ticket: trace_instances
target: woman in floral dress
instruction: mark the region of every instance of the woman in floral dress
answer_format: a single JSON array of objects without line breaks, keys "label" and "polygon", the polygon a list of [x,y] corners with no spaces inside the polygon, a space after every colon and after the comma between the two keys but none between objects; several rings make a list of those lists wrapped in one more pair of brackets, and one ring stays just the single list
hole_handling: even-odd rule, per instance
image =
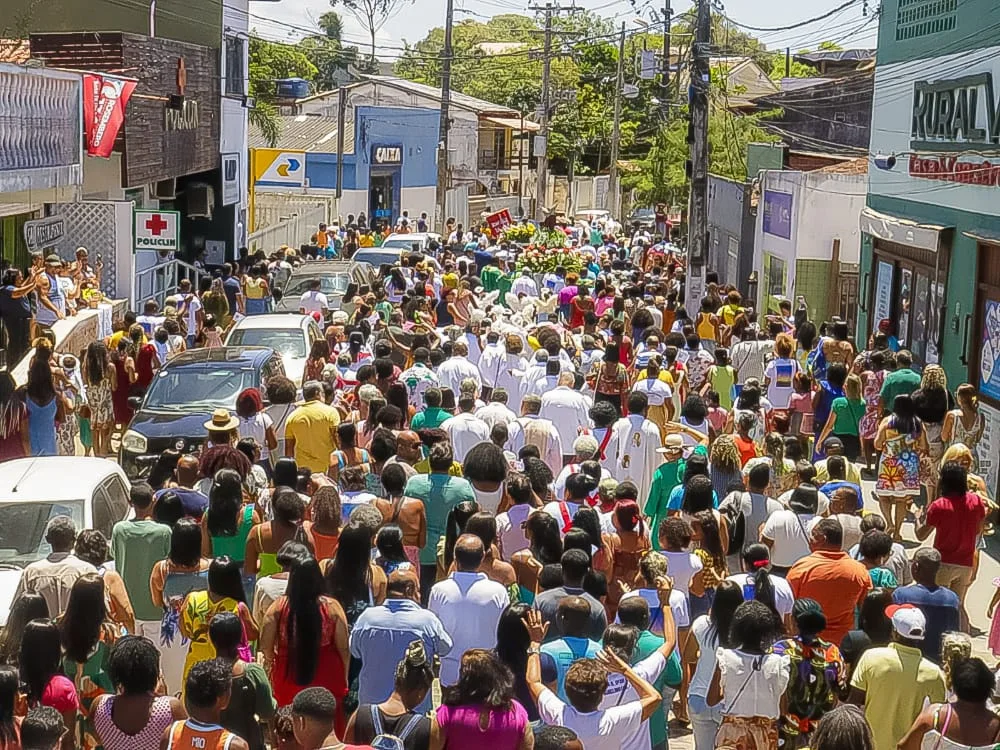
[{"label": "woman in floral dress", "polygon": [[920,461],[928,452],[925,430],[920,420],[916,415],[912,398],[906,394],[895,397],[892,414],[881,421],[875,440],[875,449],[882,452],[879,463],[875,490],[883,517],[891,526],[894,541],[901,542],[901,528],[912,498],[920,494]]},{"label": "woman in floral dress", "polygon": [[869,357],[870,368],[862,373],[863,385],[863,399],[865,403],[865,412],[859,423],[859,435],[862,445],[862,452],[865,459],[866,468],[870,469],[874,463],[875,456],[874,443],[879,428],[880,398],[880,393],[886,374],[886,358],[891,355],[886,351],[873,351]]}]

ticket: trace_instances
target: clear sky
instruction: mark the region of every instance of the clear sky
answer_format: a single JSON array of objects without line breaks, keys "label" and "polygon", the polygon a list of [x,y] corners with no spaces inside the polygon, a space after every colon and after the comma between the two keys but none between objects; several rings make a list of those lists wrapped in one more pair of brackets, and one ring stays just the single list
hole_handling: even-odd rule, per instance
[{"label": "clear sky", "polygon": [[[752,32],[771,49],[790,47],[794,50],[813,47],[826,40],[836,41],[844,47],[875,47],[877,24],[870,11],[867,17],[862,14],[862,0],[858,0],[852,5],[826,19],[793,30],[774,32]],[[399,0],[400,7],[379,32],[377,39],[379,57],[385,60],[397,59],[404,40],[414,42],[424,37],[431,28],[444,25],[446,0]],[[315,19],[331,8],[328,0],[281,0],[277,2],[252,2],[253,24],[261,36],[267,39],[293,41],[315,28]],[[841,0],[726,0],[723,12],[736,22],[764,28],[788,26],[826,13],[841,4]],[[663,9],[663,0],[634,0],[634,4],[628,0],[576,0],[576,6],[593,10],[617,23],[624,21],[633,29],[639,30],[633,20],[641,16],[650,19],[654,8]],[[509,13],[528,13],[528,0],[455,0],[456,20],[465,19],[484,20],[494,15]],[[367,31],[342,8],[336,7],[345,22],[345,41],[361,46],[369,44]],[[691,0],[673,0],[673,12],[680,13],[691,7]],[[571,5],[572,0],[562,0],[563,7]],[[877,7],[879,0],[872,0],[872,7]]]}]

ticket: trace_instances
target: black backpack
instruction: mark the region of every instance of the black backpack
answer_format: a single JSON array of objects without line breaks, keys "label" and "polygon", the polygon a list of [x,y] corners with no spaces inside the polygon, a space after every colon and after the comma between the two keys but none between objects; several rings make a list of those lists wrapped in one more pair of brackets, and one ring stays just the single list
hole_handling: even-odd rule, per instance
[{"label": "black backpack", "polygon": [[728,549],[738,554],[741,552],[744,546],[746,535],[746,515],[743,510],[743,506],[742,501],[745,495],[750,495],[752,510],[752,494],[748,492],[742,492],[736,503],[729,504],[725,506],[725,510],[728,529]]}]

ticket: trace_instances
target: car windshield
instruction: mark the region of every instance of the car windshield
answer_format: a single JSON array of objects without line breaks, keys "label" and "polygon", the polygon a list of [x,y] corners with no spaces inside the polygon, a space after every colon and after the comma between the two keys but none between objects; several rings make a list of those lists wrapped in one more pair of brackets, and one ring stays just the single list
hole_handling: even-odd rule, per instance
[{"label": "car windshield", "polygon": [[[319,276],[320,290],[324,295],[342,295],[346,290],[350,282],[348,274],[336,274]],[[309,290],[309,284],[317,276],[309,276],[291,279],[283,294],[287,297],[300,296]]]},{"label": "car windshield", "polygon": [[652,209],[646,208],[648,209],[639,209],[635,211],[634,216],[637,218],[655,218],[655,211]]},{"label": "car windshield", "polygon": [[[367,263],[378,269],[383,264],[393,265],[399,263],[401,255],[398,251],[390,250],[386,251],[378,248],[372,249],[362,249],[355,255],[354,260]],[[404,247],[409,248],[409,243]]]},{"label": "car windshield", "polygon": [[215,364],[205,366],[166,368],[158,373],[148,391],[143,408],[170,411],[208,411],[218,408],[235,409],[237,395],[243,390],[257,385],[253,369]]},{"label": "car windshield", "polygon": [[25,502],[0,504],[0,565],[24,567],[31,563],[42,559],[51,553],[51,548],[44,538],[45,530],[49,520],[56,516],[63,515],[71,517],[78,528],[85,528],[84,507],[84,499],[55,502],[40,500]]},{"label": "car windshield", "polygon": [[298,329],[237,328],[231,333],[226,345],[237,346],[256,346],[272,348],[283,356],[303,358],[307,356],[306,345],[306,339],[302,330]]}]

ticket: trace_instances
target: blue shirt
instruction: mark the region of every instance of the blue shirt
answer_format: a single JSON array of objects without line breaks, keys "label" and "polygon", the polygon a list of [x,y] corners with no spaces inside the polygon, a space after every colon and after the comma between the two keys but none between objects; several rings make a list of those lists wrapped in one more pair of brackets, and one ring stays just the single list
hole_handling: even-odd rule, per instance
[{"label": "blue shirt", "polygon": [[168,492],[173,492],[177,494],[181,502],[185,515],[200,520],[204,513],[207,509],[209,501],[207,496],[195,490],[179,487],[159,490],[154,495],[154,499],[158,500],[163,495]]},{"label": "blue shirt", "polygon": [[233,315],[238,312],[237,298],[241,291],[240,281],[234,276],[228,276],[223,281],[223,289],[229,305],[230,315]]},{"label": "blue shirt", "polygon": [[[436,615],[409,599],[388,599],[381,605],[369,607],[358,617],[350,636],[350,654],[364,663],[360,673],[358,699],[361,704],[378,704],[388,699],[394,689],[396,667],[405,656],[408,645],[418,638],[423,641],[429,660],[435,655],[445,656],[452,650],[453,642]],[[429,692],[423,703],[413,709],[415,713],[425,714],[432,708]]]},{"label": "blue shirt", "polygon": [[[682,509],[682,505],[684,492],[684,485],[679,485],[673,489],[668,499],[667,510],[674,510],[678,511]],[[713,508],[717,509],[719,505],[718,495],[713,488]]]},{"label": "blue shirt", "polygon": [[925,658],[940,664],[942,633],[959,630],[959,613],[960,599],[951,589],[939,586],[930,589],[921,584],[914,583],[896,589],[893,593],[893,604],[912,604],[922,611],[926,620],[925,636],[919,647]]},{"label": "blue shirt", "polygon": [[840,488],[847,488],[851,489],[857,493],[858,503],[858,509],[863,508],[864,503],[862,491],[860,486],[854,483],[842,480],[831,480],[822,485],[819,489],[829,498],[832,498],[833,493]]}]

